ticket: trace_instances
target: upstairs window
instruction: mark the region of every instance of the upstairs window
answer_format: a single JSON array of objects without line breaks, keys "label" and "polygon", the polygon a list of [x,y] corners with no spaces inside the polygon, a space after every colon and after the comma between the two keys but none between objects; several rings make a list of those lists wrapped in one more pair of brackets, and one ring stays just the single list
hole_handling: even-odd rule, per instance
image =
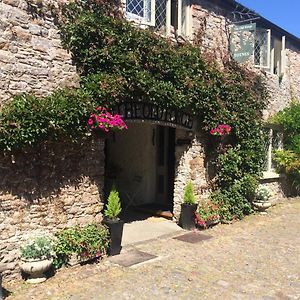
[{"label": "upstairs window", "polygon": [[254,38],[254,64],[256,67],[265,68],[270,68],[270,52],[271,34],[271,30],[257,29],[256,30]]},{"label": "upstairs window", "polygon": [[131,20],[134,20],[141,23],[141,24],[150,25],[154,25],[154,18],[153,14],[155,5],[155,0],[126,0],[126,17]]},{"label": "upstairs window", "polygon": [[275,36],[270,29],[265,29],[257,26],[256,23],[248,23],[250,24],[237,25],[233,25],[231,29],[230,44],[231,54],[236,61],[242,63],[253,63],[255,67],[262,69],[272,74],[283,75],[285,68],[285,37]]},{"label": "upstairs window", "polygon": [[170,0],[123,0],[124,5],[127,19],[135,22],[140,25],[150,26],[154,27],[156,31],[164,35],[169,35],[174,34],[177,30],[177,34],[187,36],[189,32],[190,22],[190,5],[189,0],[180,0],[176,1]]}]

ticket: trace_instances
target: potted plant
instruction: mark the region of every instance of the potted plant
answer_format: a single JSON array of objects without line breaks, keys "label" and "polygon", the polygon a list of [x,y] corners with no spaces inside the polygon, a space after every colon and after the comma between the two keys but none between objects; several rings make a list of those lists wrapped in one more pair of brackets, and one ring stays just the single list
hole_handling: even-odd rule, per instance
[{"label": "potted plant", "polygon": [[184,192],[184,203],[181,204],[181,213],[179,223],[182,228],[188,230],[194,229],[195,228],[194,215],[197,208],[196,198],[193,189],[193,185],[191,181],[189,181],[186,186]]},{"label": "potted plant", "polygon": [[259,185],[256,190],[254,199],[252,203],[255,209],[261,212],[265,212],[272,204],[269,200],[271,196],[271,192],[270,191],[267,187],[260,185]]},{"label": "potted plant", "polygon": [[64,265],[70,265],[72,266],[81,263],[85,263],[102,257],[106,254],[108,246],[108,231],[106,227],[99,224],[92,223],[84,226],[75,226],[63,229],[55,233],[56,240],[54,244],[54,250],[55,254],[54,263],[55,268],[59,268]]},{"label": "potted plant", "polygon": [[120,214],[122,210],[121,205],[119,194],[115,187],[113,187],[113,188],[110,192],[107,202],[105,211],[104,212],[105,217],[104,220],[104,224],[108,226],[109,231],[110,235],[110,243],[109,252],[108,250],[109,255],[116,255],[120,253],[122,247],[121,246],[124,222],[123,221],[119,219],[119,214]]},{"label": "potted plant", "polygon": [[52,239],[48,237],[41,236],[33,239],[29,241],[24,245],[20,247],[21,259],[20,267],[22,271],[29,275],[29,277],[27,280],[28,283],[39,283],[44,281],[47,279],[44,273],[45,272],[50,269],[53,261],[52,257],[54,253],[53,252],[53,243]]},{"label": "potted plant", "polygon": [[196,213],[195,214],[195,224],[201,228],[207,228],[214,225],[218,224],[220,221],[219,209],[219,205],[212,202],[213,201],[208,200],[200,204]]}]

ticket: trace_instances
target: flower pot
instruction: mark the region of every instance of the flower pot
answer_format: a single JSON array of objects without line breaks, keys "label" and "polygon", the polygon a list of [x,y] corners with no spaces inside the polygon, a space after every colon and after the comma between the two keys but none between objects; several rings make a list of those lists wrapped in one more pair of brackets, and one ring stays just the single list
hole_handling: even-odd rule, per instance
[{"label": "flower pot", "polygon": [[108,251],[108,255],[112,256],[115,255],[120,254],[122,246],[121,245],[123,231],[124,221],[120,220],[114,220],[106,219],[102,222],[108,227],[109,231],[110,237],[110,246]]},{"label": "flower pot", "polygon": [[261,212],[263,212],[268,209],[268,208],[272,206],[271,202],[267,201],[253,201],[252,203],[255,209]]},{"label": "flower pot", "polygon": [[99,128],[95,128],[94,130],[93,128],[93,134],[98,138],[105,139],[114,137],[113,136],[113,132],[111,129],[109,132],[105,132],[105,131]]},{"label": "flower pot", "polygon": [[187,204],[181,204],[181,212],[180,217],[179,224],[182,228],[187,230],[191,230],[195,228],[195,212],[197,208],[197,204],[191,204],[193,205]]},{"label": "flower pot", "polygon": [[213,220],[209,220],[205,221],[206,226],[208,227],[216,225],[220,222],[220,219],[211,219]]},{"label": "flower pot", "polygon": [[29,275],[29,277],[27,280],[28,283],[39,283],[43,282],[47,279],[43,272],[45,272],[50,269],[51,266],[53,261],[52,259],[43,259],[39,260],[35,260],[31,261],[27,260],[22,260],[21,264],[20,262],[20,267],[22,271]]}]

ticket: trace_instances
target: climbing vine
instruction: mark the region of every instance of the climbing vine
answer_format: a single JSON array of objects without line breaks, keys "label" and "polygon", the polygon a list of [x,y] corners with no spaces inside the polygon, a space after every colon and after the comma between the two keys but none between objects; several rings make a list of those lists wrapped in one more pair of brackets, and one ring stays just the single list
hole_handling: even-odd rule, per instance
[{"label": "climbing vine", "polygon": [[[201,122],[203,131],[208,133],[210,129],[221,123],[232,126],[231,139],[227,146],[227,151],[220,153],[215,162],[218,191],[213,197],[229,207],[223,215],[224,218],[240,217],[250,211],[248,197],[244,188],[246,180],[254,182],[260,172],[263,159],[263,146],[261,132],[261,112],[265,105],[267,94],[264,84],[259,76],[229,60],[224,62],[222,66],[208,62],[203,56],[199,48],[189,43],[180,44],[160,36],[150,29],[141,29],[126,20],[122,14],[117,0],[83,0],[73,2],[63,7],[59,16],[61,35],[64,47],[70,51],[81,78],[80,89],[72,91],[58,91],[41,100],[31,95],[24,95],[17,97],[2,109],[0,115],[0,148],[5,151],[13,151],[42,142],[47,139],[62,139],[66,137],[75,142],[80,141],[88,132],[86,123],[93,106],[100,105],[111,107],[122,101],[140,101],[153,103],[163,107],[180,109],[193,114]],[[235,194],[239,204],[235,211],[233,201],[228,199],[228,190]]]}]

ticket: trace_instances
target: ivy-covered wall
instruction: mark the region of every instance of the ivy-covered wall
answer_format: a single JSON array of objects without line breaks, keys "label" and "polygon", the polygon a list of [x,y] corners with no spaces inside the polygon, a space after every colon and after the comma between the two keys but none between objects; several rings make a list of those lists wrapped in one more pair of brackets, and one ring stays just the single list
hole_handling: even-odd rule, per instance
[{"label": "ivy-covered wall", "polygon": [[[79,215],[86,214],[86,221],[98,216],[102,205],[96,206],[103,186],[104,159],[103,142],[98,148],[79,148],[83,141],[88,144],[92,141],[86,124],[90,113],[97,105],[105,105],[111,107],[122,101],[143,101],[153,103],[163,107],[179,109],[191,113],[197,120],[198,126],[192,146],[176,146],[176,168],[174,194],[175,211],[178,214],[183,189],[188,179],[192,179],[199,199],[213,191],[212,198],[222,206],[222,219],[240,218],[251,212],[250,201],[260,175],[263,159],[262,117],[267,98],[266,86],[262,78],[252,71],[237,65],[225,55],[220,57],[222,64],[218,66],[210,57],[205,55],[198,44],[179,44],[159,36],[150,30],[142,30],[127,22],[123,17],[118,6],[118,1],[87,1],[76,1],[63,9],[63,15],[57,14],[64,51],[60,47],[60,40],[52,44],[65,54],[69,51],[67,62],[55,61],[56,53],[52,59],[47,56],[58,51],[50,45],[45,54],[38,56],[41,64],[47,64],[48,72],[53,65],[61,70],[61,74],[71,84],[76,83],[76,79],[65,74],[63,70],[68,69],[74,76],[75,65],[80,76],[80,88],[74,90],[49,92],[54,89],[54,85],[42,85],[47,91],[37,88],[45,97],[41,98],[28,94],[16,97],[0,109],[0,149],[7,154],[3,159],[10,173],[15,169],[21,174],[26,167],[24,153],[55,143],[66,145],[61,150],[63,154],[56,152],[54,161],[44,152],[37,166],[29,169],[25,177],[18,177],[20,191],[16,194],[10,194],[11,189],[5,188],[6,180],[2,177],[3,184],[1,193],[12,208],[1,211],[4,224],[18,228],[19,224],[10,223],[12,219],[10,215],[17,209],[14,203],[26,203],[31,199],[23,198],[22,194],[37,190],[36,199],[49,204],[44,210],[55,210],[58,202],[52,202],[52,198],[64,199],[73,203],[69,208],[64,210],[66,218],[71,218],[69,224],[74,221],[84,221]],[[217,138],[209,134],[210,129],[221,123],[229,124],[232,129],[230,136],[221,147]],[[39,82],[44,78],[49,83],[53,79],[57,86],[64,86],[49,73],[45,74],[41,72],[34,79]],[[42,213],[36,218],[41,230],[55,228],[57,220],[43,226]],[[37,10],[35,17],[25,17],[32,22],[43,22],[44,10]],[[40,185],[36,186],[35,181],[41,178],[51,193],[42,194]],[[36,206],[21,205],[27,218],[32,215],[30,209]],[[79,149],[76,155],[70,157],[69,149]],[[2,260],[6,259],[8,251],[4,246]],[[11,164],[12,155],[15,156],[16,166]],[[80,210],[78,216],[72,212],[76,208]],[[4,240],[5,243],[13,238],[12,234]],[[55,178],[61,179],[59,187],[55,182]],[[26,52],[22,54],[31,57],[32,51]],[[90,197],[92,203],[81,201]],[[36,152],[32,152],[31,157],[38,157]],[[213,20],[218,18],[214,10]],[[44,22],[40,26],[42,36]],[[46,16],[47,23],[53,20]],[[18,50],[24,49],[20,43]],[[70,65],[70,55],[74,64]],[[21,230],[18,238],[18,242],[22,235]],[[7,10],[7,1],[3,1]],[[18,80],[23,83],[23,76]],[[70,189],[73,196],[69,197]],[[29,92],[35,89],[23,90]],[[179,138],[181,133],[177,132]]]}]

